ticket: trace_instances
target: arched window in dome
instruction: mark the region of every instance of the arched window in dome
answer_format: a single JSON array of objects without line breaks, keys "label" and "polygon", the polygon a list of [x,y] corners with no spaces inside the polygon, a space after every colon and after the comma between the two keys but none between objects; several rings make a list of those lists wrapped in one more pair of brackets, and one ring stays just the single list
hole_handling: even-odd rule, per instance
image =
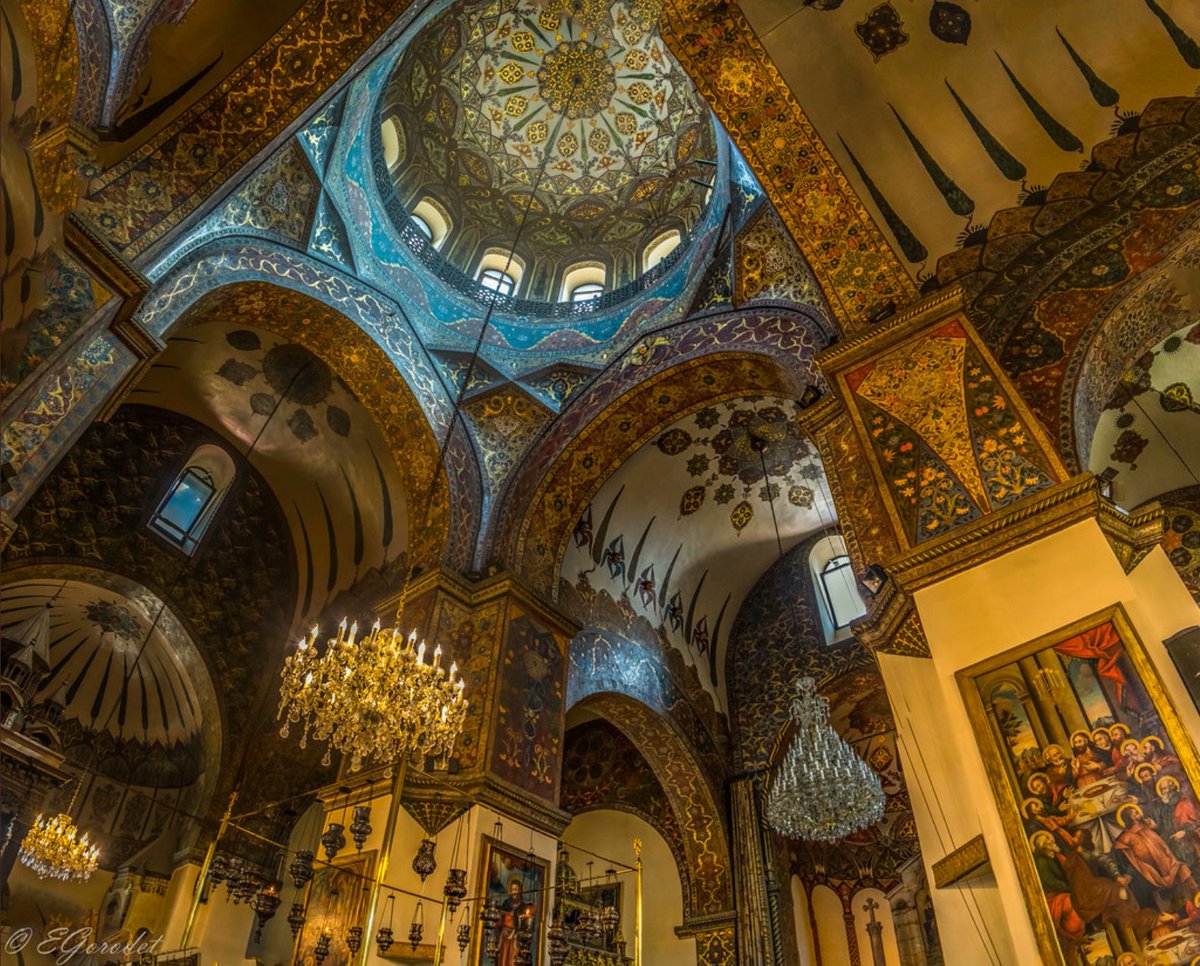
[{"label": "arched window in dome", "polygon": [[525,269],[523,259],[505,249],[488,249],[480,262],[476,277],[481,285],[504,296],[513,296],[518,288]]},{"label": "arched window in dome", "polygon": [[451,230],[452,222],[446,210],[432,198],[424,197],[414,206],[410,216],[415,226],[428,238],[435,248],[440,249]]},{"label": "arched window in dome", "polygon": [[381,127],[381,140],[385,165],[390,171],[403,161],[406,152],[405,140],[403,130],[397,117],[393,116],[383,121]]},{"label": "arched window in dome", "polygon": [[216,445],[202,445],[196,449],[163,498],[149,520],[149,526],[159,534],[190,555],[195,551],[236,475],[234,463],[226,451]]},{"label": "arched window in dome", "polygon": [[849,623],[866,612],[843,537],[835,534],[826,537],[816,543],[809,554],[810,571],[815,588],[821,614],[821,620],[827,641],[832,642],[843,639],[849,635]]},{"label": "arched window in dome", "polygon": [[647,271],[656,266],[672,252],[676,249],[681,242],[681,236],[679,230],[671,229],[656,237],[646,246],[643,256],[643,270]]},{"label": "arched window in dome", "polygon": [[586,302],[604,293],[607,276],[605,267],[602,263],[593,261],[577,264],[569,268],[564,274],[561,301]]}]

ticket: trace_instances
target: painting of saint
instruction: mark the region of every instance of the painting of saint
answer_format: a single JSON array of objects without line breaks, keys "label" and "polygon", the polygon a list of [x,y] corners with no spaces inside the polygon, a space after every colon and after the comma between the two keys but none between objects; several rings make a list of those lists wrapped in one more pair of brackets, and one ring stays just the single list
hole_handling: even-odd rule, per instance
[{"label": "painting of saint", "polygon": [[544,909],[547,901],[546,886],[550,867],[545,860],[531,854],[520,852],[485,834],[483,841],[480,893],[493,902],[500,916],[491,944],[482,925],[477,924],[474,948],[474,966],[514,966],[518,964],[522,933],[529,937],[534,962],[541,962],[543,957]]},{"label": "painting of saint", "polygon": [[1081,966],[1101,963],[1126,966],[1190,963],[1200,952],[1200,807],[1196,794],[1196,754],[1174,716],[1155,672],[1119,607],[1094,619],[959,672],[959,680],[990,771],[1030,902],[1040,904],[1047,961]]},{"label": "painting of saint", "polygon": [[294,951],[293,966],[318,966],[314,954],[320,935],[327,932],[330,937],[329,950],[321,966],[348,966],[352,958],[345,939],[351,926],[364,926],[366,892],[364,886],[374,874],[375,851],[368,851],[337,860],[331,865],[319,863],[307,887],[307,906],[306,921],[299,935]]}]

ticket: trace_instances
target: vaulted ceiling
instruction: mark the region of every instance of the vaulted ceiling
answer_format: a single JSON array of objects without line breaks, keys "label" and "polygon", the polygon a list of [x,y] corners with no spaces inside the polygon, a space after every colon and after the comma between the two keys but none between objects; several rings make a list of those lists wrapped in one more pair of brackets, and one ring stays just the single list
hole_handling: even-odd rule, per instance
[{"label": "vaulted ceiling", "polygon": [[1153,97],[1192,95],[1200,66],[1200,7],[1189,0],[1134,0],[1106,7],[1087,0],[1061,0],[1045,4],[882,0],[743,0],[742,7],[766,49],[819,134],[912,271],[932,271],[937,258],[955,248],[959,235],[971,225],[986,225],[994,212],[1017,204],[1023,193],[1048,186],[1056,174],[1085,167],[1091,147],[1106,138],[1125,115],[1141,111]]},{"label": "vaulted ceiling", "polygon": [[[622,266],[614,284],[621,285],[640,272],[640,250],[665,228],[686,232],[702,214],[707,195],[693,180],[708,171],[696,161],[715,159],[714,133],[708,111],[658,35],[656,0],[617,0],[561,9],[527,0],[480,4],[459,0],[423,28],[401,56],[384,95],[381,116],[398,120],[403,138],[394,177],[410,206],[427,194],[450,210],[456,233],[463,232],[477,245],[498,244],[560,264],[600,254]],[[527,206],[532,219],[515,241]],[[456,255],[470,257],[475,249],[470,246]]]},{"label": "vaulted ceiling", "polygon": [[[751,397],[720,402],[679,419],[617,466],[583,512],[560,568],[559,595],[580,619],[604,620],[620,613],[631,626],[644,620],[645,631],[661,636],[684,655],[721,708],[725,707],[724,654],[730,630],[748,590],[781,553],[774,529],[777,518],[784,550],[819,530],[837,525],[820,458],[795,421],[798,404],[786,399]],[[761,455],[752,446],[754,438],[765,439],[768,448]],[[764,459],[775,501],[772,507],[763,473]]]},{"label": "vaulted ceiling", "polygon": [[334,371],[304,348],[259,329],[215,321],[190,326],[170,338],[168,347],[133,391],[130,400],[173,410],[209,426],[225,437],[239,454],[253,450],[250,460],[272,487],[288,520],[297,550],[299,586],[296,621],[304,621],[319,612],[323,604],[372,569],[394,559],[407,545],[406,495],[389,450],[372,418]]}]

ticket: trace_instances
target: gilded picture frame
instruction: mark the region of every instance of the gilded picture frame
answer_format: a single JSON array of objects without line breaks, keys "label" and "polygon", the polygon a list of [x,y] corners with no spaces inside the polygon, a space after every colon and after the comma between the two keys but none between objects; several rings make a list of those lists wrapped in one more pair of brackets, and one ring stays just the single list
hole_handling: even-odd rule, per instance
[{"label": "gilded picture frame", "polygon": [[[482,836],[481,859],[477,895],[494,899],[501,914],[499,943],[512,942],[512,936],[505,936],[507,917],[515,912],[515,906],[520,903],[533,908],[534,963],[544,962],[545,933],[549,906],[550,865],[547,860],[506,844],[486,834]],[[470,961],[475,966],[497,966],[497,961],[503,958],[503,949],[496,958],[486,954],[482,925],[476,920]],[[513,883],[518,880],[521,888],[521,898],[519,902],[513,895]]]},{"label": "gilded picture frame", "polygon": [[[1118,603],[1047,634],[958,671],[955,675],[986,769],[1044,964],[1070,965],[1078,959],[1069,959],[1059,939],[1063,935],[1050,909],[1050,894],[1044,887],[1030,842],[1028,798],[1020,806],[1014,791],[1014,747],[1000,745],[1005,739],[1006,729],[996,722],[994,703],[990,719],[983,691],[983,680],[1019,662],[1051,650],[1110,623],[1115,630],[1124,655],[1178,759],[1179,766],[1193,790],[1200,787],[1200,760],[1190,737],[1179,718],[1160,676],[1123,607]],[[1143,963],[1143,959],[1117,955],[1116,963]],[[1192,899],[1193,911],[1200,900],[1199,894]]]},{"label": "gilded picture frame", "polygon": [[348,966],[353,958],[345,941],[349,928],[355,925],[365,926],[367,888],[374,874],[377,851],[371,850],[336,858],[332,863],[316,862],[313,876],[306,886],[305,897],[306,920],[297,937],[293,950],[292,966],[316,966],[313,951],[321,931],[328,928],[331,934],[330,950],[321,966]]}]

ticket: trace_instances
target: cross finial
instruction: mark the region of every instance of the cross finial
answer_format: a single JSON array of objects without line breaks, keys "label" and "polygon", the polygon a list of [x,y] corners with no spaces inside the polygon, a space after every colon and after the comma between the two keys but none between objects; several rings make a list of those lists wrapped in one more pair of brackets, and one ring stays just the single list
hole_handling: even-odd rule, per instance
[{"label": "cross finial", "polygon": [[873,897],[869,897],[863,906],[863,909],[869,913],[871,923],[876,922],[875,913],[876,909],[880,908],[879,904]]}]

